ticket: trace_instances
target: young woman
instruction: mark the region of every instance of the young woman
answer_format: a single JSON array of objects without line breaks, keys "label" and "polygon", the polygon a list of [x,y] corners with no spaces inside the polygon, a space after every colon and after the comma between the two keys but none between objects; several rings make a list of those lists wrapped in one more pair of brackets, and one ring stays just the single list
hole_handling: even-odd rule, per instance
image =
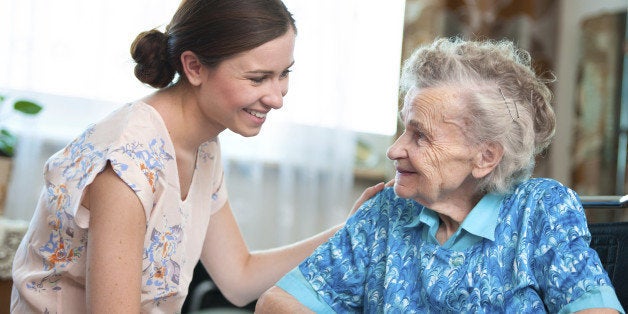
[{"label": "young woman", "polygon": [[[282,99],[287,93],[290,68],[294,62],[293,56],[296,28],[291,14],[280,0],[184,0],[164,32],[153,30],[139,34],[130,49],[136,64],[135,73],[139,80],[159,89],[154,93],[124,106],[89,128],[66,147],[51,157],[45,165],[45,186],[29,229],[15,257],[13,271],[14,286],[11,307],[13,312],[55,312],[60,313],[111,312],[178,312],[184,302],[194,267],[200,259],[224,295],[236,305],[245,305],[255,299],[335,232],[336,227],[296,244],[263,252],[249,252],[236,223],[228,201],[221,163],[218,134],[226,129],[247,137],[258,134],[270,110],[282,108]],[[358,203],[382,189],[381,184],[365,191]]]}]

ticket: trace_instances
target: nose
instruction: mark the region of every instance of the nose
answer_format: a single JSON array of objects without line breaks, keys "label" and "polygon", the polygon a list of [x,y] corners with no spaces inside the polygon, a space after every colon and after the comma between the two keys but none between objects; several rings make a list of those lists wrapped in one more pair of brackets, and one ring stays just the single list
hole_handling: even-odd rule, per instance
[{"label": "nose", "polygon": [[404,147],[402,142],[404,138],[404,133],[388,148],[387,153],[387,157],[391,160],[396,160],[404,158],[407,158],[407,151]]},{"label": "nose", "polygon": [[272,80],[268,87],[265,94],[261,100],[263,104],[271,108],[276,109],[280,109],[283,105],[283,97],[287,94],[288,88],[288,82],[287,78],[282,80]]}]

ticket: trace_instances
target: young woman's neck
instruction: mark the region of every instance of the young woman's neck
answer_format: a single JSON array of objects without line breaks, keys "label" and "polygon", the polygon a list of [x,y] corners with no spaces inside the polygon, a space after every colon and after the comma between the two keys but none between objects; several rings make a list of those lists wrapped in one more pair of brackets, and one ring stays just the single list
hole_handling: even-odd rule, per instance
[{"label": "young woman's neck", "polygon": [[223,129],[213,129],[207,126],[206,120],[199,108],[198,100],[192,86],[185,81],[182,81],[168,87],[164,88],[145,98],[144,101],[155,108],[160,114],[165,123],[176,150],[183,150],[189,152],[196,152],[199,145],[217,136]]}]

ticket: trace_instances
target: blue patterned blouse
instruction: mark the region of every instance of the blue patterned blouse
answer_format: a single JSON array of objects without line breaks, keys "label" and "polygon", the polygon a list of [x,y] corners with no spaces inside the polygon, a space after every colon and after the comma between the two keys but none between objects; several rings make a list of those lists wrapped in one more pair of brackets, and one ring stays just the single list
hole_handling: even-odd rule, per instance
[{"label": "blue patterned blouse", "polygon": [[386,189],[364,204],[361,208],[334,237],[320,247],[299,266],[276,284],[316,312],[415,313],[507,313],[570,312],[593,307],[608,307],[623,311],[608,277],[595,251],[589,247],[590,237],[584,212],[575,192],[550,179],[530,179],[517,187],[513,194],[503,195],[487,194],[472,210],[456,233],[443,245],[438,244],[435,237],[439,222],[437,214],[412,200],[398,198],[391,187]]}]

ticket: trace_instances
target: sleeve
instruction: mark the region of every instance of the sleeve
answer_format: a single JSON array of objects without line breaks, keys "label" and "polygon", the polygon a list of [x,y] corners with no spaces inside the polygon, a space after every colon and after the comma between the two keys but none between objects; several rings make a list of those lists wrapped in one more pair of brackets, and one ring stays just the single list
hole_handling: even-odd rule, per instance
[{"label": "sleeve", "polygon": [[291,294],[294,298],[314,312],[317,313],[334,313],[334,311],[317,292],[305,278],[299,269],[295,268],[283,277],[276,285]]},{"label": "sleeve", "polygon": [[[108,160],[111,164],[114,171],[135,193],[138,197],[144,209],[146,220],[150,218],[152,213],[155,193],[159,182],[161,186],[166,184],[161,182],[166,173],[165,164],[174,158],[163,150],[164,143],[160,141],[153,141],[150,150],[144,149],[137,147],[133,148],[128,146],[121,147],[115,150],[108,156]],[[157,149],[162,151],[152,151]]]},{"label": "sleeve", "polygon": [[361,207],[334,236],[315,250],[313,254],[279,282],[279,286],[309,308],[316,311],[330,308],[337,312],[343,313],[361,311],[364,297],[367,268],[370,264],[372,243],[374,238],[378,212],[382,193],[364,203]]},{"label": "sleeve", "polygon": [[586,216],[575,192],[561,185],[557,185],[544,189],[543,196],[539,199],[534,220],[536,233],[535,237],[538,244],[531,265],[545,304],[552,313],[572,312],[589,308],[613,308],[623,313],[622,308],[615,293],[610,280],[603,267],[596,251],[589,247],[591,237],[587,225]]},{"label": "sleeve", "polygon": [[[153,194],[150,178],[152,174],[151,169],[144,169],[140,153],[130,147],[125,147],[126,151],[120,150],[111,150],[94,143],[95,132],[94,127],[90,127],[83,133],[62,150],[51,157],[46,164],[44,173],[47,189],[58,190],[55,194],[62,195],[58,197],[69,204],[64,205],[70,215],[74,216],[78,227],[87,228],[89,224],[89,211],[80,204],[82,197],[70,197],[83,195],[87,187],[106,166],[107,162],[111,162],[113,168],[123,181],[135,191],[141,201],[147,216],[152,208]],[[144,156],[150,158],[150,154]]]}]

